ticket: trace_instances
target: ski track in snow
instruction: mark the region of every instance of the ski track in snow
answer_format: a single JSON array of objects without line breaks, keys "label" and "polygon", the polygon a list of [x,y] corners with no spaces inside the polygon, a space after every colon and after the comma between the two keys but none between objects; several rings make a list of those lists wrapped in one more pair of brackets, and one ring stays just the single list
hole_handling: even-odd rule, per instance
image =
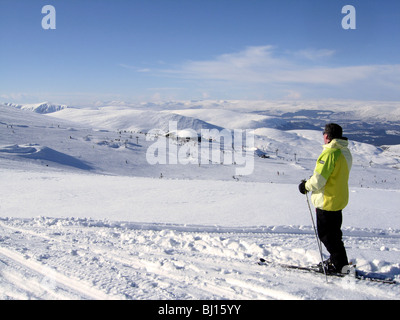
[{"label": "ski track in snow", "polygon": [[[318,254],[315,247],[315,239],[312,233],[289,233],[255,232],[248,230],[213,231],[206,228],[195,231],[183,225],[179,228],[147,224],[143,225],[126,222],[109,222],[88,219],[39,217],[26,219],[4,218],[0,220],[0,299],[163,299],[167,300],[192,299],[291,299],[399,299],[400,285],[389,285],[346,278],[330,278],[327,284],[323,276],[273,267],[260,266],[256,264],[259,257],[272,257],[277,260],[303,265],[318,262]],[[400,240],[397,234],[377,236],[372,234],[360,236],[350,232],[345,240],[350,254],[354,249],[362,253],[361,246],[379,255],[376,261],[363,261],[373,270],[387,270],[398,279],[400,272],[400,264],[383,260],[382,242],[399,248]]]}]

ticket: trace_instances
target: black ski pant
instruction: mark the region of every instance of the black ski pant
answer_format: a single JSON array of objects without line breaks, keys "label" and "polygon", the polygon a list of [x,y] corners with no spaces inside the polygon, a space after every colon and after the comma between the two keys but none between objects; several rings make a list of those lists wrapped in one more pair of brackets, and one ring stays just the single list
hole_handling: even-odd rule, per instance
[{"label": "black ski pant", "polygon": [[348,260],[345,248],[342,239],[342,233],[341,229],[342,221],[342,211],[329,211],[318,209],[316,209],[317,221],[317,229],[319,238],[324,245],[330,254],[330,259],[337,271],[341,271],[342,267],[348,264]]}]

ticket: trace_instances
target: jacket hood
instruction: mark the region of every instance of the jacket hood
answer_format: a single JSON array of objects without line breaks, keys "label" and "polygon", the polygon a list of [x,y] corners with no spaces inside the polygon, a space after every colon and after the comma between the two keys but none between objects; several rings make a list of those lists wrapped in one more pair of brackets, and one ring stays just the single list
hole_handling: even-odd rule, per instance
[{"label": "jacket hood", "polygon": [[328,148],[339,149],[347,148],[349,143],[347,138],[344,138],[340,139],[333,139],[330,143],[323,146],[324,148]]}]

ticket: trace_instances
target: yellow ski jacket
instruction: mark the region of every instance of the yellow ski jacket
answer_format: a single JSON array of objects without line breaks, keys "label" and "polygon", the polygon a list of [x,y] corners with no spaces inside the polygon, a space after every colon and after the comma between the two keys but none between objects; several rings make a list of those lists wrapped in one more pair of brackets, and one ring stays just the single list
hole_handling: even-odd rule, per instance
[{"label": "yellow ski jacket", "polygon": [[343,139],[333,139],[330,143],[323,146],[323,150],[316,163],[313,176],[306,182],[305,186],[306,190],[312,192],[311,199],[314,206],[320,209],[330,211],[338,211],[344,209],[348,202],[349,197],[348,184],[349,175],[352,164],[352,156],[348,148],[348,141]]}]

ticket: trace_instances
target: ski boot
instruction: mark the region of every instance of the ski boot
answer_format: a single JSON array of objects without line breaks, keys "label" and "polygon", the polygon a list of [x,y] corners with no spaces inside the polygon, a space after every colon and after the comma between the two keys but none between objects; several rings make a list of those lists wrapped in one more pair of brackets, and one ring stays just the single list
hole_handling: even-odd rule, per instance
[{"label": "ski boot", "polygon": [[356,271],[356,265],[354,265],[351,263],[342,267],[341,272],[343,274],[354,275],[355,277]]},{"label": "ski boot", "polygon": [[316,265],[316,267],[319,271],[319,272],[328,274],[333,273],[337,273],[337,271],[330,258]]}]

